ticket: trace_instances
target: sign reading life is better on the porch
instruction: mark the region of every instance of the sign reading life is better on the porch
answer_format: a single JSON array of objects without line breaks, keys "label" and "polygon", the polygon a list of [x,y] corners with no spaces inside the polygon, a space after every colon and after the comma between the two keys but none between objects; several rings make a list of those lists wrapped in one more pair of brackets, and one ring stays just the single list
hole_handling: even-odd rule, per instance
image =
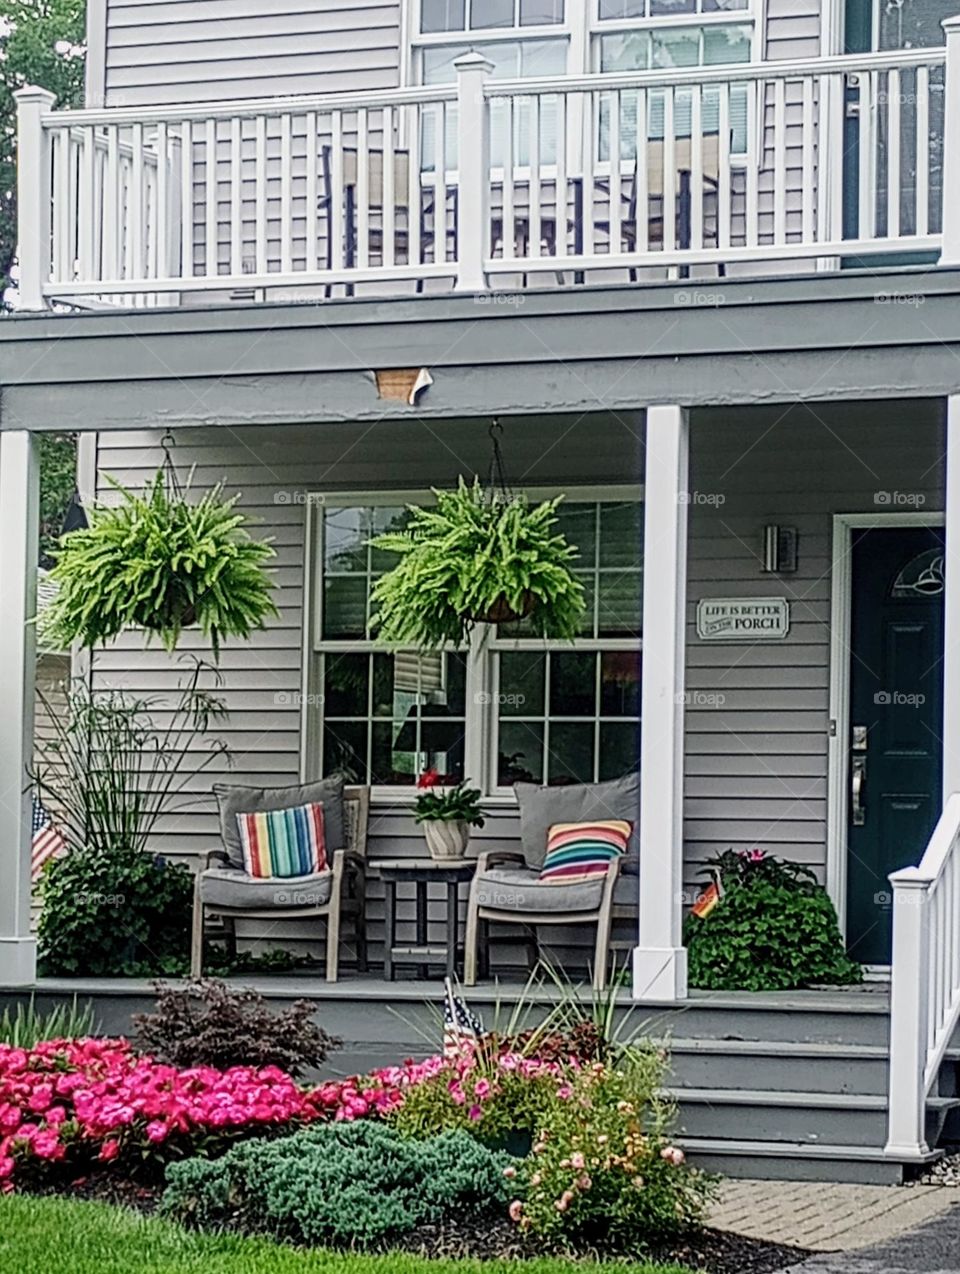
[{"label": "sign reading life is better on the porch", "polygon": [[789,630],[790,619],[789,604],[786,598],[781,597],[763,598],[704,598],[699,601],[697,609],[697,632],[700,639],[714,641],[747,641],[778,640],[785,638]]}]

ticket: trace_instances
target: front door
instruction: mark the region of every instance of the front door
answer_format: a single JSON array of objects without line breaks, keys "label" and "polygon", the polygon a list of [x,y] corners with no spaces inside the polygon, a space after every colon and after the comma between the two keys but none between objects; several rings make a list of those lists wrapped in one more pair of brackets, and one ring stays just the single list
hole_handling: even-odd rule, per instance
[{"label": "front door", "polygon": [[850,724],[847,898],[847,942],[851,956],[865,964],[889,964],[891,944],[890,872],[919,861],[940,813],[942,775],[943,531],[936,528],[876,528],[852,532],[852,612],[850,666]]}]

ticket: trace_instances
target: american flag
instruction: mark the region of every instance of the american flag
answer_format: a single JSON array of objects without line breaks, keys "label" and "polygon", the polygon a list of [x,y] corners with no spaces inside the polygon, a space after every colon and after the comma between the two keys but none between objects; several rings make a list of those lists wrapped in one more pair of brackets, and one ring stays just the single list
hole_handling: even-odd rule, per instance
[{"label": "american flag", "polygon": [[483,1037],[485,1033],[481,1020],[468,1008],[463,998],[455,994],[450,978],[445,980],[445,989],[443,1023],[443,1053],[447,1058],[460,1054],[466,1041],[475,1041]]},{"label": "american flag", "polygon": [[45,864],[52,858],[64,852],[66,847],[62,836],[52,823],[49,814],[38,799],[34,796],[33,803],[32,828],[31,876],[33,881],[38,880]]}]

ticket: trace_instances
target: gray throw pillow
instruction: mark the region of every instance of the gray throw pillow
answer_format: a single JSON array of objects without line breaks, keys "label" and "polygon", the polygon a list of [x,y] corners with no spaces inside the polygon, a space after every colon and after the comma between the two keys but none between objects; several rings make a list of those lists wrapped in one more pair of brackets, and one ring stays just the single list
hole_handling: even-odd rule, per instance
[{"label": "gray throw pillow", "polygon": [[214,784],[213,789],[219,807],[222,842],[232,867],[243,869],[243,856],[237,820],[239,814],[259,812],[291,808],[310,803],[322,803],[324,808],[324,836],[328,859],[336,850],[345,848],[345,824],[343,806],[343,777],[339,775],[318,781],[285,787],[266,788],[238,785]]},{"label": "gray throw pillow", "polygon": [[520,809],[521,839],[523,851],[529,866],[541,867],[544,859],[549,828],[556,823],[574,823],[598,820],[623,819],[633,824],[627,853],[634,856],[639,853],[640,772],[633,772],[614,780],[593,784],[548,786],[522,782],[515,783],[514,789]]}]

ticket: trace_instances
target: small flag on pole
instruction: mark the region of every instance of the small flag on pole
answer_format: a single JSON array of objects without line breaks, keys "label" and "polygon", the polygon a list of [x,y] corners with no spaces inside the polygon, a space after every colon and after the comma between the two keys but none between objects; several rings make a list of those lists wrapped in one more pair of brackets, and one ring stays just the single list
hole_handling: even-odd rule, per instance
[{"label": "small flag on pole", "polygon": [[715,876],[709,885],[700,893],[691,910],[693,915],[704,920],[714,909],[721,900],[723,895],[719,876]]},{"label": "small flag on pole", "polygon": [[455,994],[451,979],[447,978],[445,982],[443,1025],[443,1054],[447,1057],[457,1056],[461,1053],[466,1042],[476,1042],[485,1034],[481,1020],[468,1008],[463,998]]},{"label": "small flag on pole", "polygon": [[38,880],[45,865],[49,860],[65,852],[66,846],[62,836],[53,824],[48,813],[39,800],[34,796],[33,803],[31,861],[31,878],[34,883]]}]

